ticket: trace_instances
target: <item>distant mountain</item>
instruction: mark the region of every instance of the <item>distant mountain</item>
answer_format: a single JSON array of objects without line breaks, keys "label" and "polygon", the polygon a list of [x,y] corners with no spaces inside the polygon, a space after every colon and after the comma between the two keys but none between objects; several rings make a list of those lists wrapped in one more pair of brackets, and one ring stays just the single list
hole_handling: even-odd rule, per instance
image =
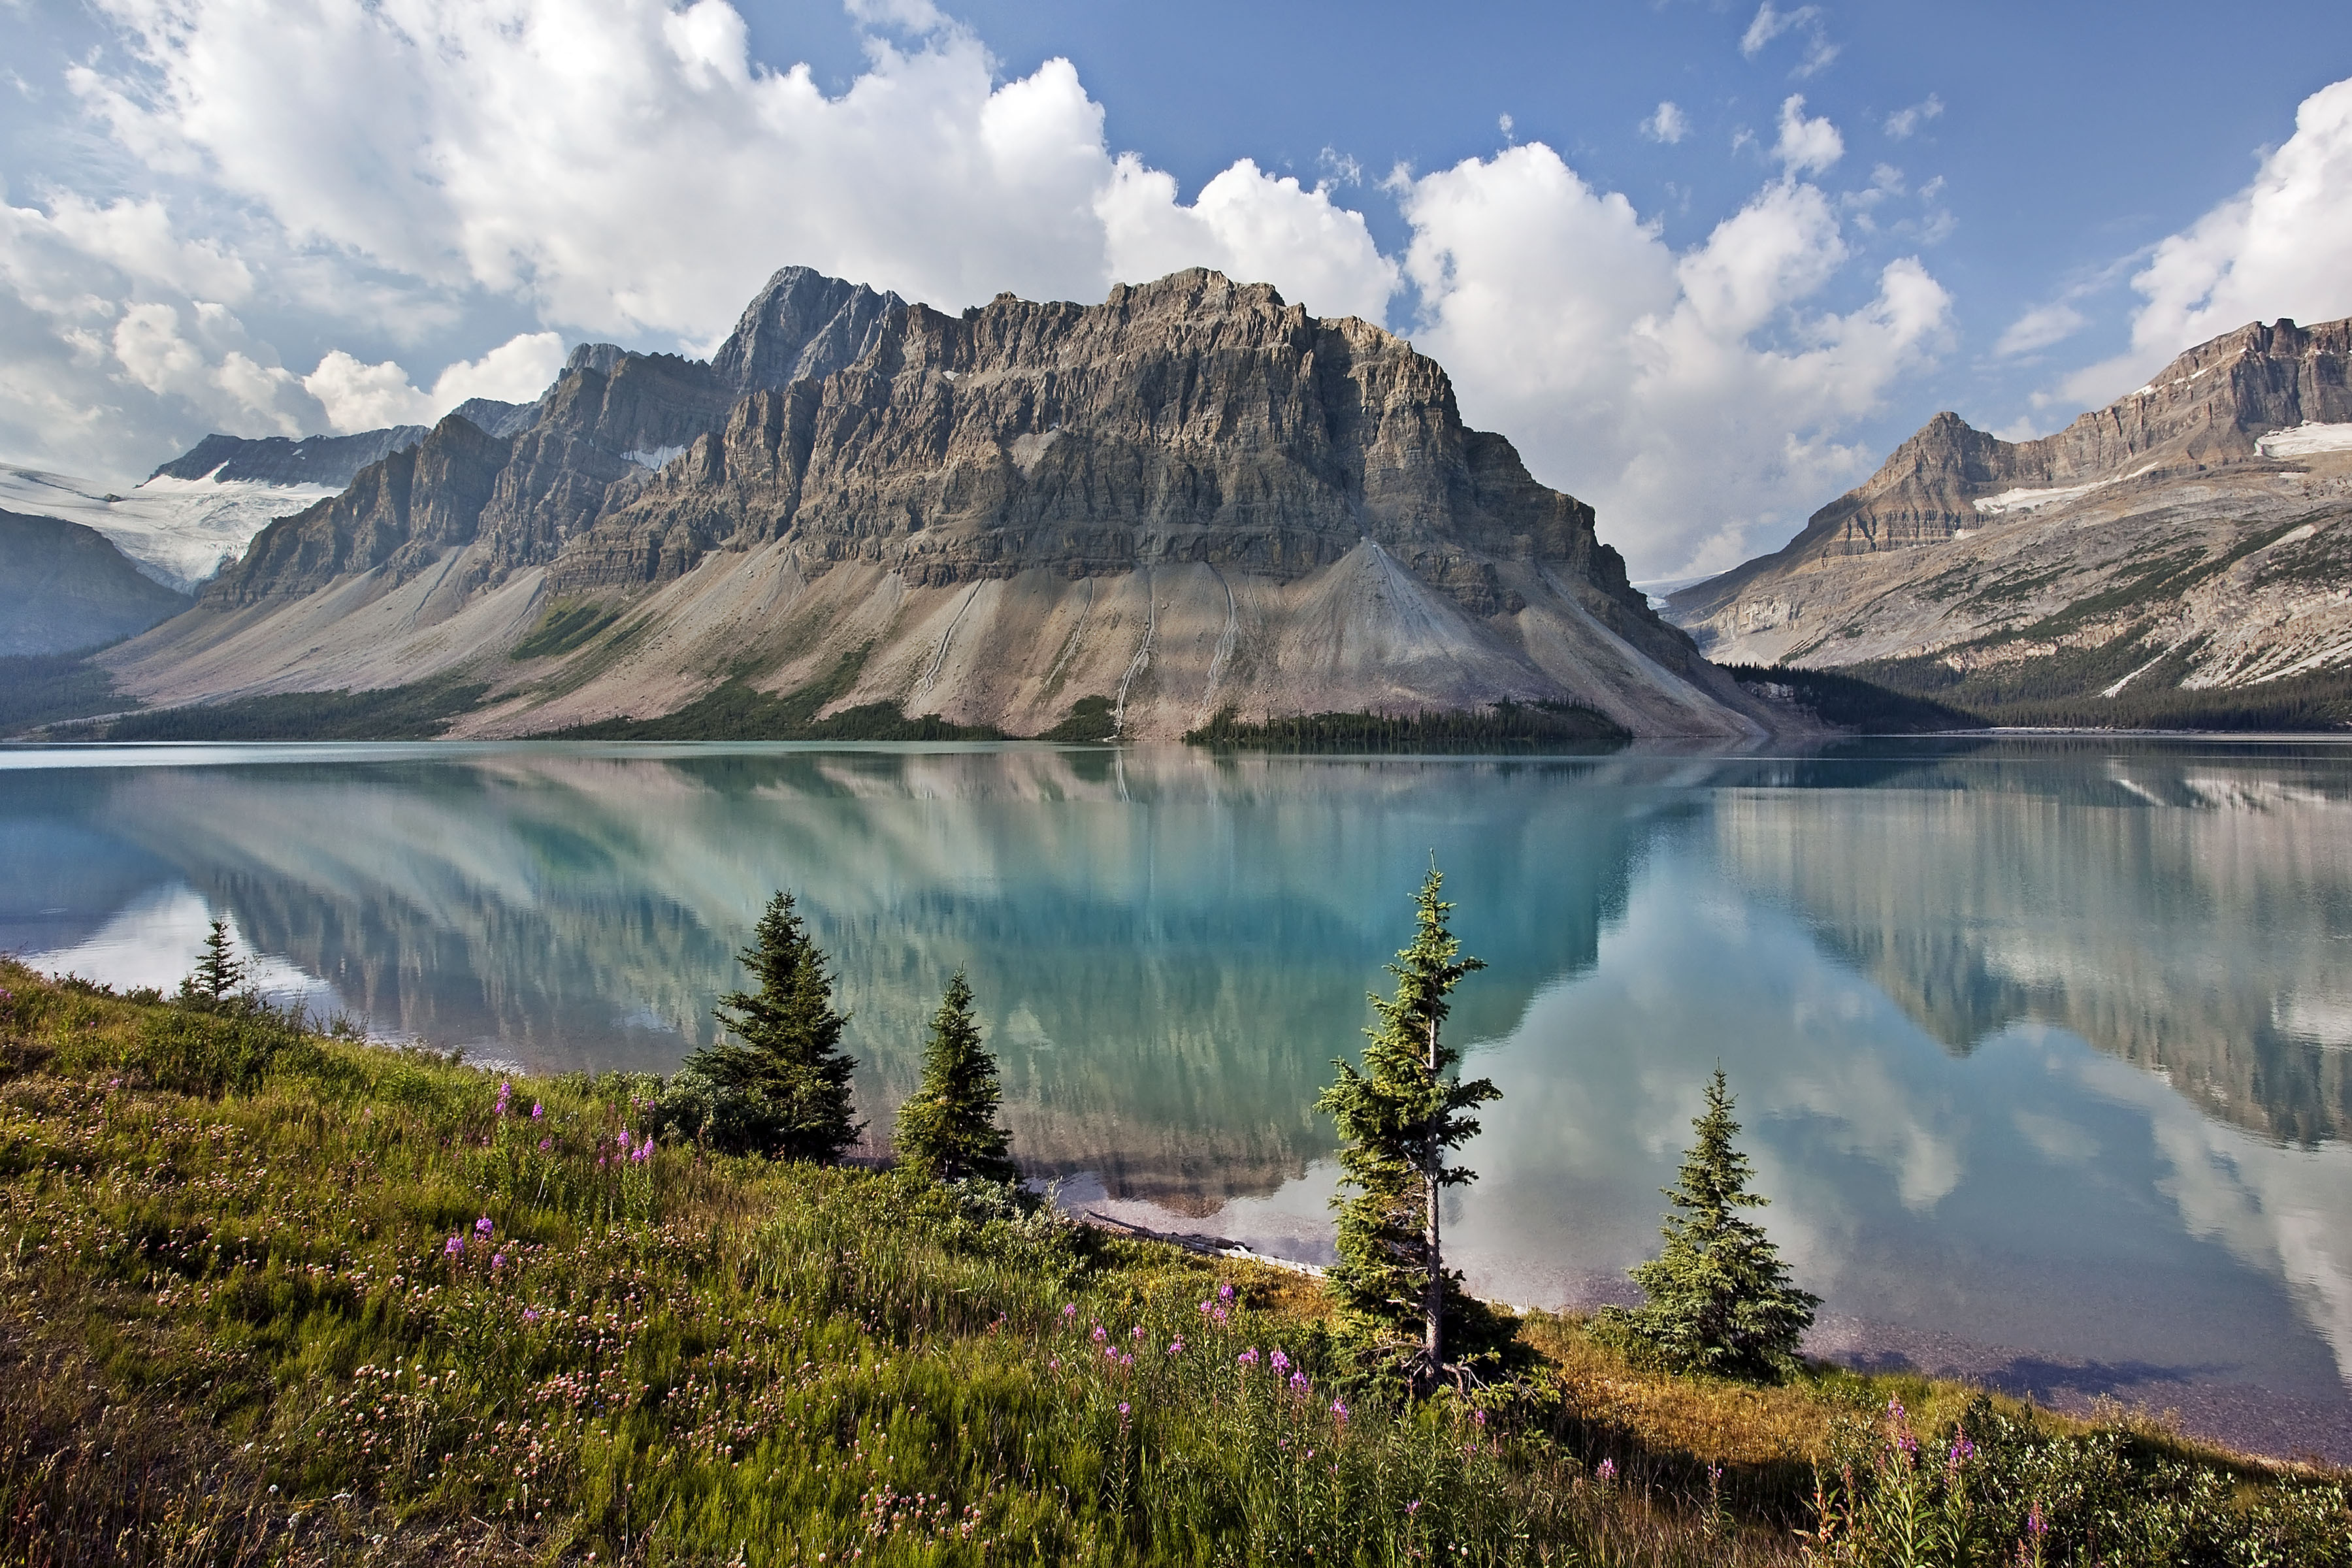
[{"label": "distant mountain", "polygon": [[2352,320],[2307,327],[2252,324],[2185,353],[2144,387],[2038,441],[2006,442],[1941,413],[1896,450],[1868,482],[1822,508],[1784,549],[1670,595],[1668,613],[1717,662],[1839,668],[2014,721],[2150,723],[2228,721],[2232,712],[2352,711]]},{"label": "distant mountain", "polygon": [[190,596],[163,587],[141,573],[109,540],[90,528],[64,521],[0,510],[0,656],[61,653],[93,647],[147,629],[189,607]]},{"label": "distant mountain", "polygon": [[1101,699],[1129,734],[1171,736],[1232,705],[1247,718],[1328,709],[1454,710],[1505,700],[1587,704],[1640,734],[1759,735],[1765,711],[1658,619],[1593,532],[1591,508],[1535,483],[1507,440],[1465,428],[1443,369],[1362,321],[1317,321],[1268,289],[1195,269],[1085,305],[998,300],[954,317],[796,267],[777,273],[709,363],[583,346],[523,428],[503,437],[457,416],[359,472],[347,490],[268,528],[186,619],[105,657],[131,691],[161,704],[263,692],[380,689],[442,679],[490,689],[459,731],[504,735],[671,713],[707,700],[754,707],[790,693],[813,711],[877,708],[1036,734],[1083,699]]},{"label": "distant mountain", "polygon": [[158,467],[150,477],[188,480],[243,481],[276,485],[320,485],[339,489],[348,485],[360,469],[398,450],[419,444],[427,433],[426,426],[401,426],[344,436],[315,436],[298,440],[284,437],[248,438],[210,434],[184,455]]}]

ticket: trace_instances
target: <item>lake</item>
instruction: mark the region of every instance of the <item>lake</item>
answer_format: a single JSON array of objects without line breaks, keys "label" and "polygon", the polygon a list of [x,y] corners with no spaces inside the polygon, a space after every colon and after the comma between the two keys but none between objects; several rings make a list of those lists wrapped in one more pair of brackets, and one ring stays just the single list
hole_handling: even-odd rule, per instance
[{"label": "lake", "polygon": [[0,948],[114,984],[176,984],[214,912],[228,917],[275,994],[496,1064],[667,1071],[698,1041],[772,890],[792,889],[837,968],[862,1114],[885,1134],[947,978],[965,969],[1003,1068],[1015,1152],[1075,1205],[1159,1228],[1208,1231],[1307,1261],[1328,1258],[1331,1134],[1310,1103],[1362,1026],[1433,851],[1466,948],[1489,965],[1457,992],[1454,1037],[1505,1094],[1464,1156],[1482,1178],[1455,1196],[1447,1237],[1479,1294],[1546,1308],[1633,1299],[1623,1271],[1655,1249],[1657,1219],[1708,1072],[1727,1069],[1772,1236],[1824,1308],[1812,1347],[1854,1363],[1955,1371],[2073,1407],[2109,1395],[2265,1452],[2352,1457],[2352,745],[2056,739],[1861,742],[1778,757],[1633,751],[1596,758],[1216,758],[1181,749],[434,744],[0,749]]}]

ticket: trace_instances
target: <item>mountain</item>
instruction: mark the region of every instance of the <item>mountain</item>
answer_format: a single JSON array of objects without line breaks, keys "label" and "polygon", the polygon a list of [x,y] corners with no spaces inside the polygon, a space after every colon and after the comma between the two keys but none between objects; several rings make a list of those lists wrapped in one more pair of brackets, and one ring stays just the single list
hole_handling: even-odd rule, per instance
[{"label": "mountain", "polygon": [[453,416],[414,447],[361,470],[346,490],[266,530],[184,618],[104,657],[125,688],[156,704],[446,681],[488,690],[451,732],[513,735],[670,713],[708,698],[797,695],[813,712],[875,706],[1024,734],[1050,728],[1081,699],[1103,699],[1132,736],[1173,736],[1230,704],[1247,717],[1333,709],[1456,710],[1504,699],[1588,704],[1639,734],[1758,735],[1765,711],[1653,614],[1580,501],[1535,483],[1507,440],[1464,427],[1442,368],[1362,321],[1318,321],[1267,289],[1196,268],[1085,305],[999,298],[955,317],[797,268],[773,278],[710,362],[583,348],[520,432],[500,437]]},{"label": "mountain", "polygon": [[190,606],[190,597],[163,586],[142,574],[107,538],[88,527],[57,519],[0,510],[0,656],[61,653],[96,647],[151,627]]},{"label": "mountain", "polygon": [[383,459],[393,452],[420,443],[428,432],[425,426],[402,426],[339,437],[317,436],[297,440],[283,437],[245,438],[213,433],[180,457],[157,468],[150,477],[194,481],[209,479],[281,485],[325,485],[339,489],[348,485],[361,468]]},{"label": "mountain", "polygon": [[28,468],[0,468],[0,507],[26,515],[44,516],[85,526],[108,538],[143,574],[167,588],[187,593],[214,575],[225,560],[234,560],[256,533],[274,518],[298,511],[336,492],[322,485],[279,485],[259,480],[155,477],[121,495],[93,480]]},{"label": "mountain", "polygon": [[1669,596],[1668,613],[1717,662],[1840,668],[2020,721],[2156,722],[2279,709],[2290,693],[2334,695],[2352,654],[2352,321],[2304,327],[2286,321],[2251,324],[2185,353],[2146,385],[2045,438],[2012,444],[1943,412],[1902,445],[1867,482],[1820,510],[1785,548]]}]

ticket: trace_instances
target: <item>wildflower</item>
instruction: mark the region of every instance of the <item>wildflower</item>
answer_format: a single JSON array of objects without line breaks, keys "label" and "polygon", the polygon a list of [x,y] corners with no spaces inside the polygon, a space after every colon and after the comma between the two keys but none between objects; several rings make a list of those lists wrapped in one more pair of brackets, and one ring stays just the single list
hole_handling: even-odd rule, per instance
[{"label": "wildflower", "polygon": [[485,1215],[478,1218],[474,1227],[477,1234],[481,1237],[487,1238],[493,1233],[494,1223],[488,1216]]},{"label": "wildflower", "polygon": [[1216,1323],[1223,1324],[1228,1321],[1229,1314],[1227,1309],[1223,1306],[1218,1306],[1213,1309],[1212,1316]]},{"label": "wildflower", "polygon": [[1407,1506],[1406,1510],[1408,1517],[1415,1515],[1423,1505],[1421,1499],[1416,1499],[1410,1501]]},{"label": "wildflower", "polygon": [[504,1257],[502,1252],[493,1253],[491,1260],[491,1266],[494,1269],[503,1268]]},{"label": "wildflower", "polygon": [[1131,1338],[1139,1341],[1144,1338],[1145,1331],[1142,1325],[1139,1324],[1133,1327],[1131,1331]]},{"label": "wildflower", "polygon": [[1948,1467],[1955,1470],[1967,1465],[1973,1458],[1976,1450],[1975,1446],[1963,1428],[1955,1431],[1949,1448],[1948,1458]]},{"label": "wildflower", "polygon": [[1255,1367],[1259,1359],[1259,1352],[1254,1346],[1236,1356],[1236,1363],[1244,1367]]},{"label": "wildflower", "polygon": [[1617,1468],[1612,1458],[1603,1458],[1596,1470],[1596,1478],[1605,1485],[1613,1483],[1617,1475]]},{"label": "wildflower", "polygon": [[526,1308],[521,1315],[523,1322],[527,1324],[532,1324],[536,1322],[541,1315],[537,1308]]},{"label": "wildflower", "polygon": [[546,1152],[551,1149],[551,1138],[542,1138],[538,1144],[540,1151]]},{"label": "wildflower", "polygon": [[1107,1333],[1103,1327],[1097,1323],[1092,1328],[1091,1338],[1097,1342],[1102,1342],[1108,1338]]},{"label": "wildflower", "polygon": [[1208,1316],[1212,1310],[1212,1302],[1204,1298],[1198,1305],[1198,1312],[1204,1317]]},{"label": "wildflower", "polygon": [[2026,1530],[2038,1542],[2046,1533],[2049,1527],[2038,1498],[2031,1503],[2026,1522]]},{"label": "wildflower", "polygon": [[533,1120],[540,1120],[543,1113],[543,1107],[542,1103],[535,1101],[532,1107],[530,1115]]},{"label": "wildflower", "polygon": [[1330,1407],[1330,1412],[1338,1422],[1344,1425],[1349,1415],[1348,1408],[1342,1401],[1335,1399]]},{"label": "wildflower", "polygon": [[1229,1283],[1221,1283],[1216,1293],[1222,1302],[1230,1303],[1234,1301],[1235,1295],[1234,1287]]},{"label": "wildflower", "polygon": [[1292,1363],[1283,1350],[1277,1349],[1271,1353],[1269,1363],[1273,1371],[1278,1373],[1287,1371]]},{"label": "wildflower", "polygon": [[513,1085],[509,1081],[501,1081],[494,1108],[494,1114],[499,1117],[504,1117],[508,1110]]},{"label": "wildflower", "polygon": [[1074,1319],[1077,1310],[1075,1303],[1066,1303],[1062,1310],[1062,1315],[1066,1321]]},{"label": "wildflower", "polygon": [[1486,1423],[1487,1417],[1485,1409],[1478,1409],[1472,1412],[1472,1419],[1477,1426],[1484,1426]]},{"label": "wildflower", "polygon": [[1289,1386],[1295,1390],[1303,1391],[1307,1388],[1309,1380],[1302,1371],[1294,1371],[1289,1379]]},{"label": "wildflower", "polygon": [[465,1247],[465,1242],[462,1234],[452,1234],[445,1246],[445,1257],[456,1257],[461,1255]]},{"label": "wildflower", "polygon": [[1130,1411],[1129,1403],[1123,1401],[1118,1405],[1118,1414],[1124,1418],[1129,1415]]},{"label": "wildflower", "polygon": [[1180,1355],[1185,1351],[1185,1342],[1179,1336],[1172,1339],[1167,1350],[1169,1355]]}]

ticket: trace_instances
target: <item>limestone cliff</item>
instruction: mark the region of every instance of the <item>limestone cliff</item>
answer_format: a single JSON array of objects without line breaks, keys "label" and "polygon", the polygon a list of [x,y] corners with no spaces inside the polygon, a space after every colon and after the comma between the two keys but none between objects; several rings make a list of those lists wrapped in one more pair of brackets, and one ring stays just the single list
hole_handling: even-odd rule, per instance
[{"label": "limestone cliff", "polygon": [[[1076,698],[1112,697],[1127,733],[1174,734],[1228,701],[1251,714],[1336,707],[1457,708],[1504,699],[1584,701],[1643,733],[1755,734],[1759,710],[1648,609],[1580,501],[1535,483],[1507,440],[1464,427],[1444,370],[1368,322],[1316,320],[1270,289],[1197,269],[1113,293],[1099,306],[998,300],[954,317],[792,268],[777,275],[710,363],[597,351],[577,354],[527,429],[501,438],[453,416],[415,447],[361,473],[347,492],[269,529],[189,618],[113,658],[131,688],[167,702],[261,690],[391,685],[459,668],[497,687],[495,705],[464,721],[470,732],[511,733],[672,710],[730,677],[781,692],[850,669],[839,703],[879,701],[1026,734],[1048,727]],[[594,634],[528,637],[560,624]]]},{"label": "limestone cliff", "polygon": [[2154,661],[2168,659],[2157,677],[2189,689],[2249,685],[2352,660],[2352,531],[2342,527],[2352,508],[2352,320],[2305,326],[2253,323],[2183,353],[2147,384],[2044,438],[2012,444],[1941,413],[1895,451],[1868,482],[1822,508],[1785,548],[1672,595],[1669,615],[1719,661],[1838,666],[1932,658],[1968,672],[2006,668],[2011,689],[2105,691]]}]

